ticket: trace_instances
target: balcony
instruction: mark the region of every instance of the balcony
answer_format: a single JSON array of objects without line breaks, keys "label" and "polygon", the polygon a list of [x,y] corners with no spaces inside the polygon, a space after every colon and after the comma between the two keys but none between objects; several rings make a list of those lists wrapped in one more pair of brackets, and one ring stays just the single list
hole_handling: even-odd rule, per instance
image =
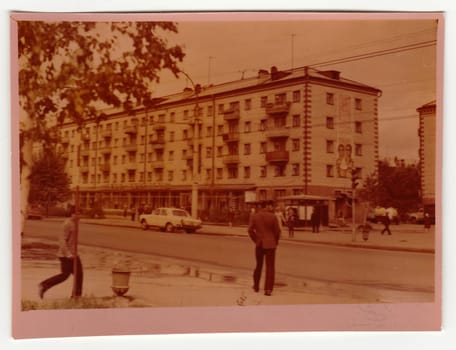
[{"label": "balcony", "polygon": [[135,125],[130,125],[132,126],[125,126],[124,129],[124,133],[129,134],[137,134],[137,129],[139,128]]},{"label": "balcony", "polygon": [[136,152],[137,150],[137,145],[135,144],[126,144],[128,145],[124,145],[124,150],[127,152]]},{"label": "balcony", "polygon": [[112,130],[104,130],[103,132],[102,130],[101,136],[107,139],[113,138],[112,137]]},{"label": "balcony", "polygon": [[270,127],[268,127],[268,128],[265,132],[266,137],[269,138],[273,139],[274,138],[288,138],[290,135],[290,129],[287,127],[279,127],[275,128],[272,126]]},{"label": "balcony", "polygon": [[152,149],[160,149],[164,147],[165,146],[165,142],[164,137],[156,137],[152,139],[151,139],[149,143],[152,145]]},{"label": "balcony", "polygon": [[236,164],[240,162],[240,158],[239,155],[235,154],[231,154],[229,155],[225,155],[223,158],[223,163],[226,164]]},{"label": "balcony", "polygon": [[103,163],[101,164],[100,165],[100,170],[103,172],[110,172],[110,164],[108,163]]},{"label": "balcony", "polygon": [[238,120],[240,117],[240,112],[239,108],[231,108],[223,112],[225,121],[232,120]]},{"label": "balcony", "polygon": [[286,102],[270,103],[266,104],[266,113],[270,115],[279,114],[288,114],[290,107],[291,104],[292,103],[284,101]]},{"label": "balcony", "polygon": [[61,144],[64,145],[68,145],[70,141],[68,136],[62,136],[61,139]]},{"label": "balcony", "polygon": [[153,130],[162,130],[166,129],[166,123],[164,122],[159,122],[155,123],[152,127]]},{"label": "balcony", "polygon": [[151,164],[152,168],[157,169],[163,169],[165,164],[166,163],[162,160],[158,160],[151,162]]},{"label": "balcony", "polygon": [[274,162],[288,162],[289,160],[289,152],[287,151],[274,151],[272,152],[267,152],[266,155],[266,161],[269,162],[273,163]]},{"label": "balcony", "polygon": [[240,133],[238,132],[228,132],[230,133],[225,133],[222,135],[225,142],[235,142],[239,141],[240,137]]},{"label": "balcony", "polygon": [[111,147],[103,147],[99,149],[100,153],[103,154],[111,154],[112,150],[111,152]]},{"label": "balcony", "polygon": [[88,173],[89,171],[89,165],[81,165],[80,168],[81,173]]}]

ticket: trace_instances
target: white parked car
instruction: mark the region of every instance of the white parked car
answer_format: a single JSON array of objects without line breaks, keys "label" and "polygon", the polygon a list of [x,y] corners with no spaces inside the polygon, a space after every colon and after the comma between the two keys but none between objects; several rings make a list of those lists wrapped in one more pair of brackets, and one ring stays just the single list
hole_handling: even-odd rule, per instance
[{"label": "white parked car", "polygon": [[156,227],[167,232],[172,232],[177,229],[184,230],[188,233],[192,233],[201,228],[203,224],[201,220],[192,218],[189,213],[185,210],[177,208],[158,208],[153,210],[151,214],[144,214],[140,215],[139,220],[142,228],[146,230],[150,227]]}]

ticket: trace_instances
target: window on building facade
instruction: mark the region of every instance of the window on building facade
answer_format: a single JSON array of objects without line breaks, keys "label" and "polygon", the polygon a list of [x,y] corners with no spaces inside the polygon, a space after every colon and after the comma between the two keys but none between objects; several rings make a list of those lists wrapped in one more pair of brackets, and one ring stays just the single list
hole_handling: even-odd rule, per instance
[{"label": "window on building facade", "polygon": [[300,139],[292,139],[292,151],[299,151],[300,149]]},{"label": "window on building facade", "polygon": [[206,178],[207,180],[211,180],[212,178],[212,169],[206,169]]},{"label": "window on building facade", "polygon": [[277,200],[277,199],[285,196],[286,195],[286,191],[283,189],[277,189],[279,190],[274,190],[274,199]]},{"label": "window on building facade", "polygon": [[262,96],[260,100],[260,107],[264,108],[264,106],[265,108],[268,101],[268,97],[266,96]]},{"label": "window on building facade", "polygon": [[212,147],[206,147],[206,158],[212,158]]},{"label": "window on building facade", "polygon": [[182,180],[182,181],[186,181],[187,179],[187,170],[182,170],[181,176]]},{"label": "window on building facade", "polygon": [[213,106],[211,105],[210,104],[207,108],[207,115],[208,117],[212,117],[213,115]]},{"label": "window on building facade", "polygon": [[135,182],[136,180],[136,174],[135,170],[129,170],[128,173],[128,181],[131,182]]},{"label": "window on building facade", "polygon": [[327,116],[326,119],[326,128],[329,129],[334,129],[334,117],[330,116]]},{"label": "window on building facade", "polygon": [[362,102],[361,98],[355,98],[355,109],[358,110],[362,110]]},{"label": "window on building facade", "polygon": [[183,113],[183,119],[186,120],[187,120],[189,116],[189,112],[188,110],[184,110]]},{"label": "window on building facade", "polygon": [[170,115],[170,122],[173,123],[175,122],[175,112],[171,112]]},{"label": "window on building facade", "polygon": [[277,177],[281,177],[285,176],[285,174],[286,166],[282,164],[279,164],[274,167],[274,176]]},{"label": "window on building facade", "polygon": [[267,200],[267,191],[265,190],[259,190],[259,200],[262,201]]},{"label": "window on building facade", "polygon": [[223,177],[223,168],[217,168],[217,179],[222,179]]},{"label": "window on building facade", "polygon": [[140,172],[139,176],[139,180],[140,182],[144,182],[144,172]]},{"label": "window on building facade", "polygon": [[357,167],[355,170],[358,177],[359,178],[363,178],[363,174],[362,169],[363,168]]},{"label": "window on building facade", "polygon": [[251,110],[251,104],[252,100],[250,99],[245,99],[244,104],[244,109],[247,110]]},{"label": "window on building facade", "polygon": [[293,164],[292,165],[292,176],[299,176],[299,163],[295,163]]},{"label": "window on building facade", "polygon": [[118,161],[118,156],[116,155],[114,156],[113,157],[113,165],[116,165]]},{"label": "window on building facade", "polygon": [[287,102],[287,98],[286,93],[277,93],[279,94],[275,94],[275,103],[278,104],[283,104]]},{"label": "window on building facade", "polygon": [[208,137],[211,137],[213,133],[213,128],[210,126],[209,125],[206,129],[206,133]]},{"label": "window on building facade", "polygon": [[334,105],[334,93],[326,93],[326,104],[330,105]]},{"label": "window on building facade", "polygon": [[249,144],[244,144],[244,155],[250,155],[251,153],[251,144],[247,143]]},{"label": "window on building facade", "polygon": [[266,126],[267,126],[266,120],[260,120],[259,129],[259,131],[264,131],[266,130]]},{"label": "window on building facade", "polygon": [[260,145],[260,154],[263,154],[267,152],[267,142],[261,142]]},{"label": "window on building facade", "polygon": [[362,156],[362,145],[360,144],[355,144],[355,155],[358,156]]},{"label": "window on building facade", "polygon": [[145,157],[144,153],[140,153],[140,158],[139,162],[142,163],[146,162],[145,161]]},{"label": "window on building facade", "polygon": [[329,177],[334,177],[334,166],[332,165],[326,165],[326,176]]},{"label": "window on building facade", "polygon": [[157,150],[156,153],[156,157],[157,161],[163,161],[164,157],[163,158],[164,154],[164,151],[162,150]]},{"label": "window on building facade", "polygon": [[169,151],[169,154],[168,159],[171,161],[175,160],[174,159],[174,151]]},{"label": "window on building facade", "polygon": [[145,144],[145,135],[141,135],[140,140],[140,144],[143,145]]},{"label": "window on building facade", "polygon": [[149,117],[149,122],[148,120],[149,125],[153,125],[154,123],[154,116],[152,115],[150,116]]},{"label": "window on building facade", "polygon": [[158,122],[161,123],[165,123],[166,119],[166,118],[165,114],[159,114],[158,117]]},{"label": "window on building facade", "polygon": [[112,175],[112,179],[113,183],[117,183],[117,173],[113,173]]},{"label": "window on building facade", "polygon": [[187,140],[189,138],[188,135],[188,131],[189,130],[185,129],[183,131],[183,140]]},{"label": "window on building facade", "polygon": [[251,171],[249,166],[245,167],[244,168],[244,178],[248,179],[249,177],[250,179],[251,174],[250,176]]},{"label": "window on building facade", "polygon": [[251,131],[251,123],[250,121],[246,121],[244,125],[244,132],[246,133],[250,133]]},{"label": "window on building facade", "polygon": [[217,157],[222,157],[223,155],[223,146],[217,146]]},{"label": "window on building facade", "polygon": [[153,158],[153,156],[152,152],[149,152],[147,156],[147,160],[149,163],[152,162]]},{"label": "window on building facade", "polygon": [[355,124],[355,132],[358,133],[362,133],[362,122],[360,121],[356,121]]},{"label": "window on building facade", "polygon": [[334,153],[334,144],[335,144],[333,140],[326,140],[326,153]]},{"label": "window on building facade", "polygon": [[126,180],[126,175],[127,174],[123,173],[121,175],[121,183],[124,183]]},{"label": "window on building facade", "polygon": [[168,171],[168,181],[171,182],[173,181],[174,172],[172,171]]},{"label": "window on building facade", "polygon": [[301,94],[302,93],[298,90],[294,91],[293,92],[293,102],[300,102]]},{"label": "window on building facade", "polygon": [[299,114],[295,115],[293,115],[292,118],[292,126],[295,127],[299,127],[301,123],[301,118]]},{"label": "window on building facade", "polygon": [[148,172],[147,177],[148,175],[148,182],[152,182],[153,176],[152,177],[152,172]]},{"label": "window on building facade", "polygon": [[238,167],[236,166],[229,166],[227,170],[228,170],[228,178],[230,179],[234,179],[238,178]]},{"label": "window on building facade", "polygon": [[218,114],[223,114],[224,112],[224,104],[219,104],[218,107]]},{"label": "window on building facade", "polygon": [[261,166],[260,169],[260,177],[266,177],[267,175],[267,167],[265,166]]},{"label": "window on building facade", "polygon": [[155,172],[155,177],[157,182],[162,182],[163,180],[163,169],[156,169]]}]

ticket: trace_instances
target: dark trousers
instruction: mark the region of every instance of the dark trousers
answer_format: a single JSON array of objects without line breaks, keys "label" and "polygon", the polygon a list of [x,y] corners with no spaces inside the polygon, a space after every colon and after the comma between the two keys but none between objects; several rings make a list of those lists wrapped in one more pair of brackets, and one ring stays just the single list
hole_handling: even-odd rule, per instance
[{"label": "dark trousers", "polygon": [[319,231],[320,224],[315,222],[313,222],[312,225],[312,232],[314,233],[318,233]]},{"label": "dark trousers", "polygon": [[[73,258],[59,257],[60,262],[61,266],[61,273],[51,277],[40,283],[45,291],[58,284],[64,282],[68,278],[70,274],[73,274]],[[76,286],[75,296],[82,296],[83,273],[83,269],[81,261],[79,257],[76,257],[77,261]]]},{"label": "dark trousers", "polygon": [[256,267],[254,271],[253,277],[254,281],[254,289],[259,291],[259,286],[262,272],[263,262],[264,260],[266,263],[266,276],[264,288],[265,291],[271,291],[273,290],[275,275],[275,248],[269,249],[265,249],[260,246],[256,246],[255,250],[256,262]]}]

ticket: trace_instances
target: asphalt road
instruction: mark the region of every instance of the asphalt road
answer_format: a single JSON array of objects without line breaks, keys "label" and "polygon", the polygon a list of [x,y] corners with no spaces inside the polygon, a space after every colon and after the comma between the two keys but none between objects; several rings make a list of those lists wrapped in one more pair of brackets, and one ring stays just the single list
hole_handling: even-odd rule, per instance
[{"label": "asphalt road", "polygon": [[[434,289],[434,254],[353,248],[306,244],[286,241],[282,241],[277,251],[276,266],[277,275],[296,279],[309,280],[329,284],[343,284],[370,287],[369,290],[389,290],[410,293],[424,293],[432,296]],[[138,253],[142,253],[179,259],[194,263],[211,265],[250,273],[254,265],[253,243],[246,237],[217,236],[179,233],[165,233],[153,230],[145,231],[138,229],[102,226],[80,223],[80,244]],[[50,221],[27,221],[25,229],[25,236],[47,238],[56,240],[61,229],[61,223]]]}]

